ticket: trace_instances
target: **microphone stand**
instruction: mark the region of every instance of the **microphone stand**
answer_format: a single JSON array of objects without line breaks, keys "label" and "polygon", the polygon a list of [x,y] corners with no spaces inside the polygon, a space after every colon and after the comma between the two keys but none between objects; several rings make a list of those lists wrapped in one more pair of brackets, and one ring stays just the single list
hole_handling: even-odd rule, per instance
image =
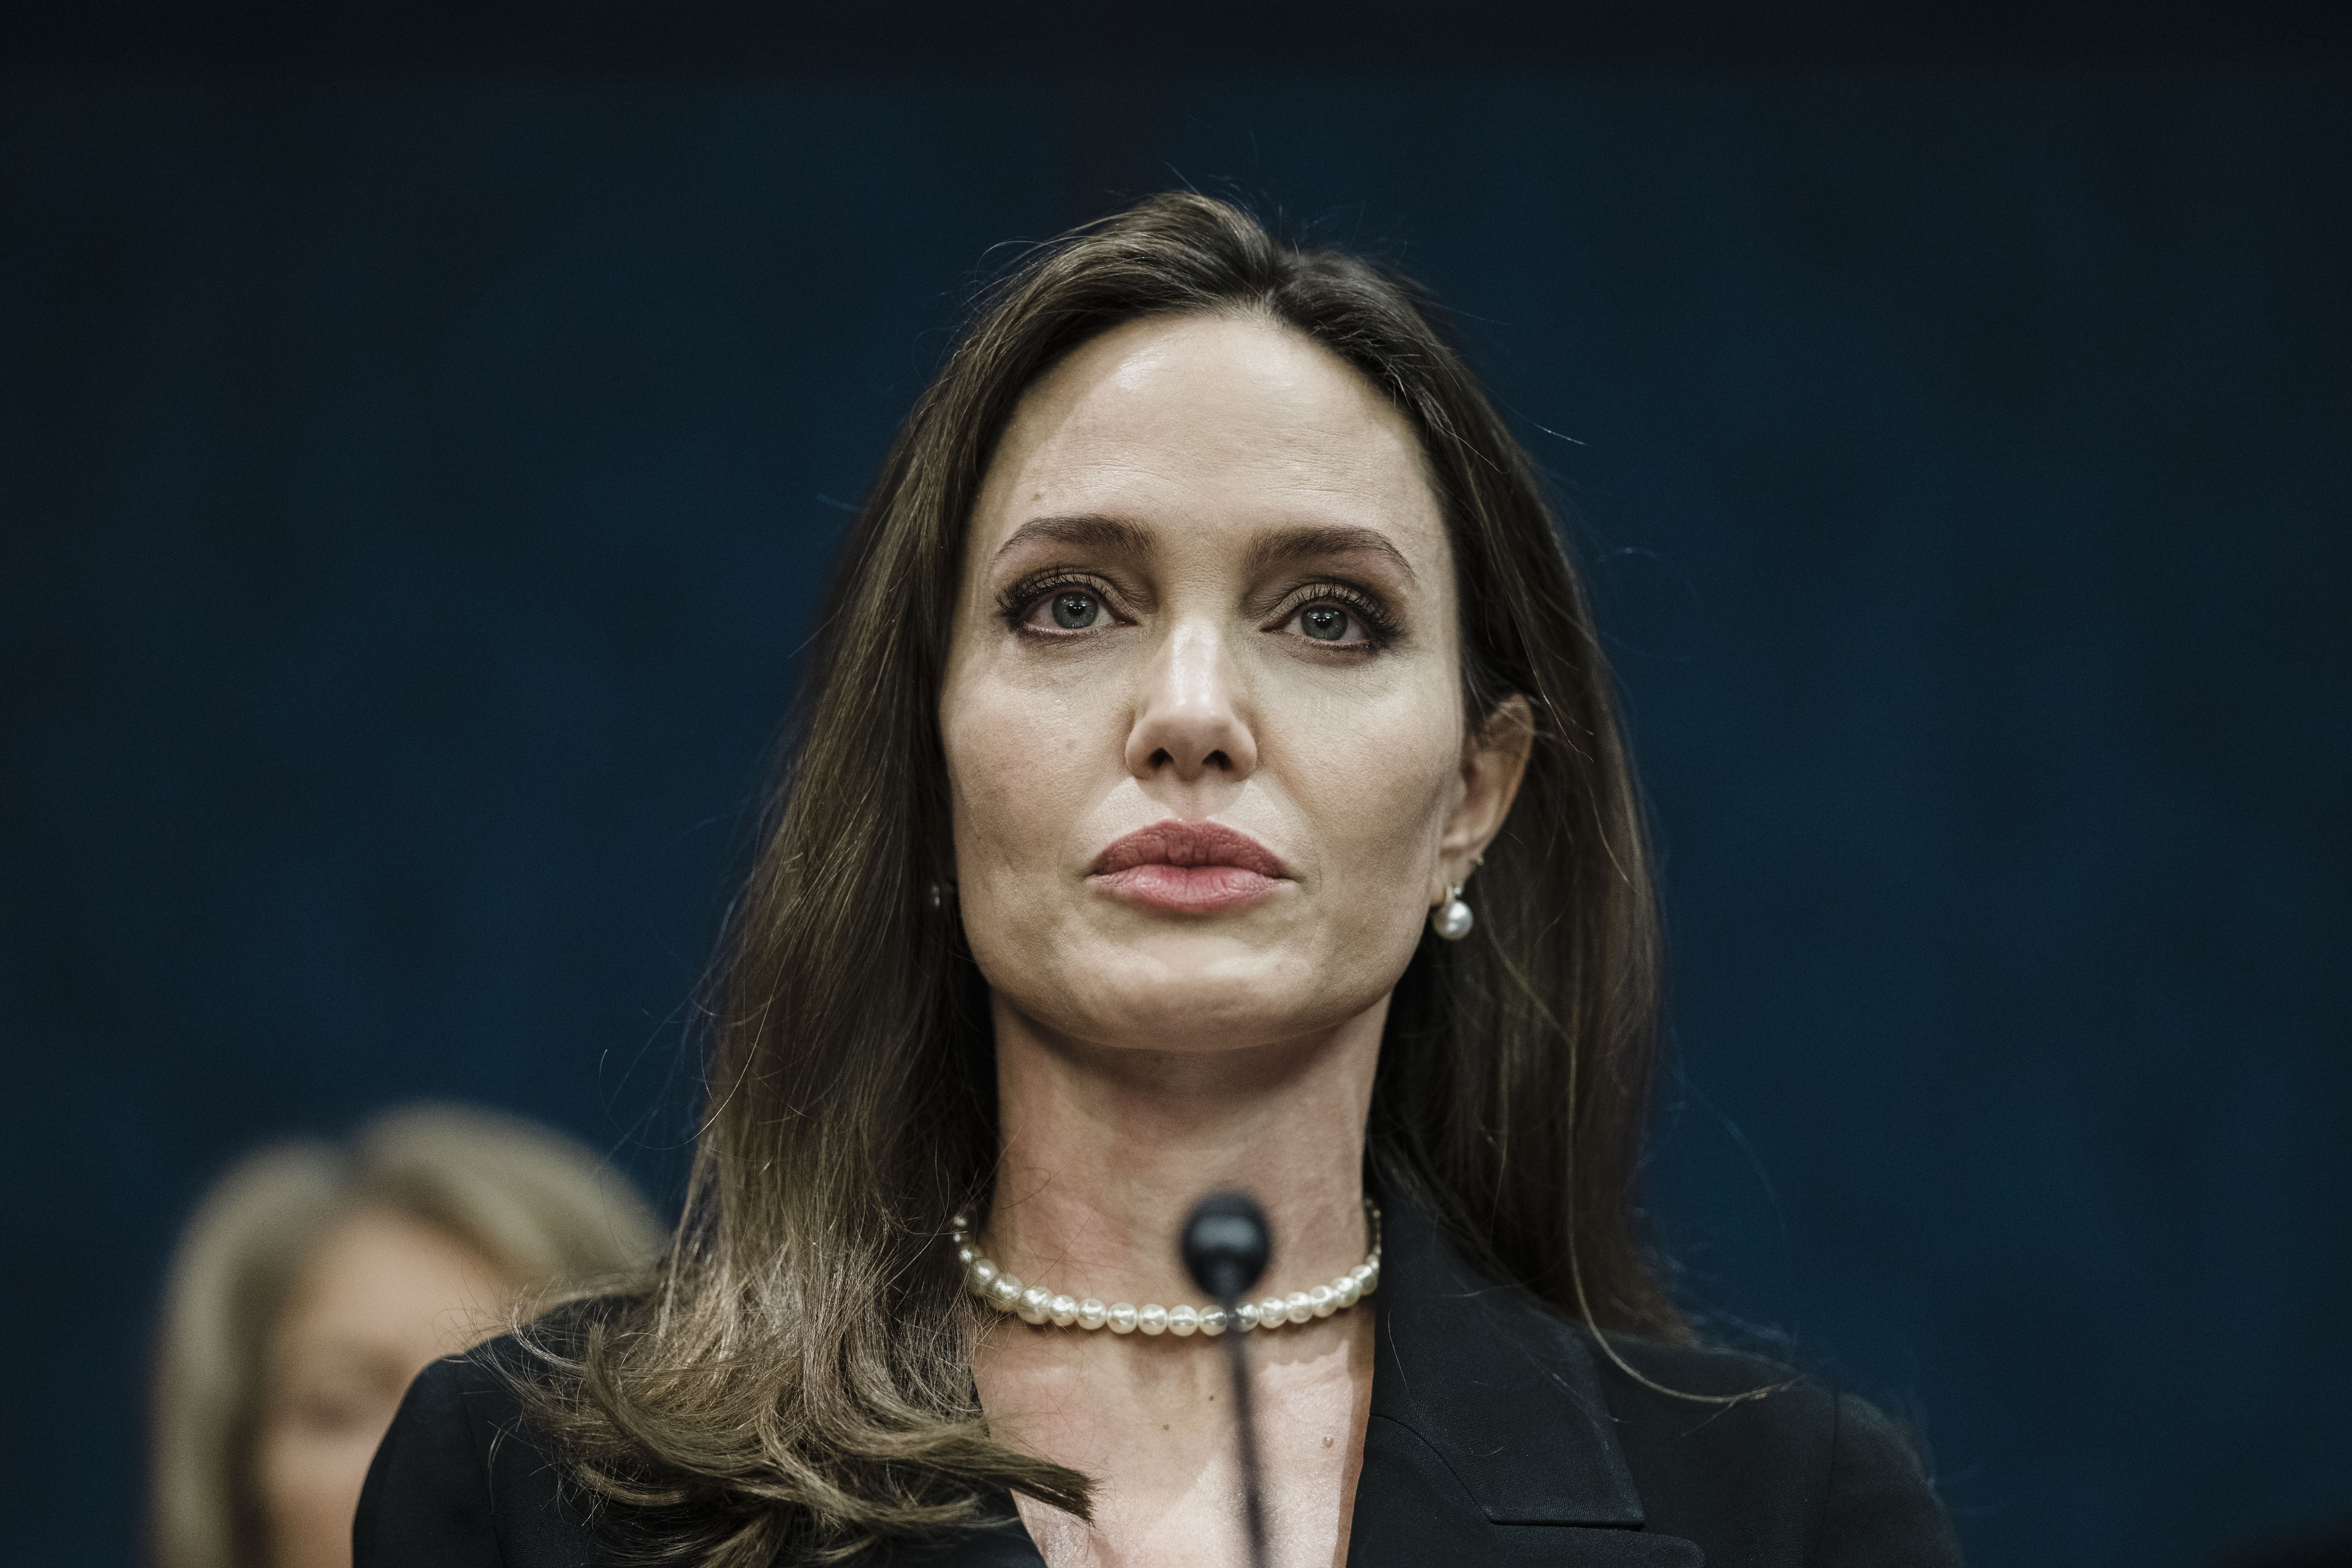
[{"label": "microphone stand", "polygon": [[1250,1550],[1251,1568],[1268,1568],[1263,1496],[1245,1348],[1242,1330],[1233,1315],[1237,1300],[1220,1302],[1228,1314],[1227,1343],[1244,1489],[1244,1518]]},{"label": "microphone stand", "polygon": [[1270,1229],[1257,1203],[1243,1193],[1219,1193],[1203,1199],[1189,1216],[1182,1238],[1182,1258],[1196,1285],[1217,1301],[1226,1317],[1224,1338],[1230,1370],[1251,1568],[1267,1568],[1268,1557],[1262,1484],[1244,1331],[1236,1309],[1263,1275],[1271,1249]]}]

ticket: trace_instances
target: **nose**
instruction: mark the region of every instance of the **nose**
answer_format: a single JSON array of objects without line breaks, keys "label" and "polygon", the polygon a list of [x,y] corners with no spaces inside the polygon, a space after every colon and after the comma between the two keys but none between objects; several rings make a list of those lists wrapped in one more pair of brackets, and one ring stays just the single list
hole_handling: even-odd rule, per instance
[{"label": "nose", "polygon": [[1158,651],[1147,671],[1124,756],[1131,775],[1144,781],[1166,773],[1187,784],[1214,775],[1238,782],[1253,773],[1257,760],[1254,737],[1244,712],[1234,672],[1222,637],[1213,626],[1179,625]]}]

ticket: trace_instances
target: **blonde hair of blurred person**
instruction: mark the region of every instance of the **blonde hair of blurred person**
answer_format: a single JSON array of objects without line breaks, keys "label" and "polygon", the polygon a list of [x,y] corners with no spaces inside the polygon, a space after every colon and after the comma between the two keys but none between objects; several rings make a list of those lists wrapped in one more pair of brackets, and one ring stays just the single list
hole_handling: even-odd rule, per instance
[{"label": "blonde hair of blurred person", "polygon": [[630,1185],[576,1142],[522,1120],[467,1107],[424,1105],[393,1110],[369,1122],[345,1146],[295,1141],[256,1151],[218,1179],[198,1207],[176,1251],[162,1314],[154,1388],[150,1532],[152,1568],[342,1568],[350,1563],[352,1518],[373,1455],[409,1381],[436,1357],[457,1352],[527,1315],[535,1300],[640,1267],[661,1244],[655,1216]]}]

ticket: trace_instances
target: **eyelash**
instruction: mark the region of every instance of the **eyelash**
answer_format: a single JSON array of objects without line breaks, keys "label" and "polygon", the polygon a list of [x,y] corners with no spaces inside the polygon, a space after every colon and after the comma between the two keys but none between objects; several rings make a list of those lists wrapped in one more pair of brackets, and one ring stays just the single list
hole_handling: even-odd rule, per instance
[{"label": "eyelash", "polygon": [[1108,613],[1116,614],[1113,596],[1099,580],[1062,573],[1049,573],[1020,581],[1007,587],[999,597],[999,611],[1010,629],[1017,633],[1044,637],[1071,637],[1084,635],[1078,632],[1047,632],[1025,625],[1026,618],[1038,604],[1054,594],[1067,589],[1079,589],[1096,597]]},{"label": "eyelash", "polygon": [[1306,584],[1290,595],[1268,620],[1275,625],[1283,625],[1314,605],[1328,601],[1340,605],[1362,621],[1367,636],[1364,647],[1378,648],[1385,647],[1397,634],[1396,621],[1376,598],[1349,584],[1330,580]]},{"label": "eyelash", "polygon": [[[1345,583],[1320,580],[1294,589],[1269,618],[1270,625],[1282,626],[1313,605],[1328,601],[1340,605],[1362,620],[1368,640],[1359,647],[1376,648],[1384,647],[1398,632],[1395,619],[1376,598]],[[1018,634],[1048,637],[1081,636],[1081,632],[1049,632],[1027,625],[1027,618],[1039,603],[1057,592],[1076,588],[1094,595],[1109,614],[1117,615],[1113,595],[1100,580],[1064,573],[1047,573],[1010,584],[1000,595],[998,608],[1009,629]]]}]

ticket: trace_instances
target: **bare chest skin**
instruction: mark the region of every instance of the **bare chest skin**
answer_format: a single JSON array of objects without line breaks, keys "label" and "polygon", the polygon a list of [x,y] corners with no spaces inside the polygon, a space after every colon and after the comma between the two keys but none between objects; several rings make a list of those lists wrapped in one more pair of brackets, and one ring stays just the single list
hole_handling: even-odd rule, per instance
[{"label": "bare chest skin", "polygon": [[[1078,1469],[1098,1482],[1092,1524],[1026,1498],[1018,1499],[1022,1518],[1050,1568],[1136,1568],[1247,1564],[1227,1355],[1214,1341],[1036,1329],[1007,1320],[983,1343],[975,1369],[983,1407],[997,1437]],[[1327,1319],[1251,1336],[1251,1363],[1265,1481],[1271,1562],[1279,1568],[1338,1568],[1343,1563],[1371,1394],[1373,1303]]]},{"label": "bare chest skin", "polygon": [[[1007,1321],[989,1338],[975,1367],[990,1428],[1000,1437],[1096,1478],[1094,1524],[1022,1497],[1021,1518],[1050,1568],[1158,1568],[1164,1563],[1250,1563],[1242,1529],[1242,1479],[1233,1435],[1233,1394],[1223,1346],[1202,1340],[1068,1333]],[[1251,1377],[1256,1395],[1270,1559],[1281,1568],[1339,1568],[1348,1555],[1348,1523],[1364,1457],[1364,1422],[1371,1412],[1371,1302],[1316,1323],[1251,1337]]]}]

